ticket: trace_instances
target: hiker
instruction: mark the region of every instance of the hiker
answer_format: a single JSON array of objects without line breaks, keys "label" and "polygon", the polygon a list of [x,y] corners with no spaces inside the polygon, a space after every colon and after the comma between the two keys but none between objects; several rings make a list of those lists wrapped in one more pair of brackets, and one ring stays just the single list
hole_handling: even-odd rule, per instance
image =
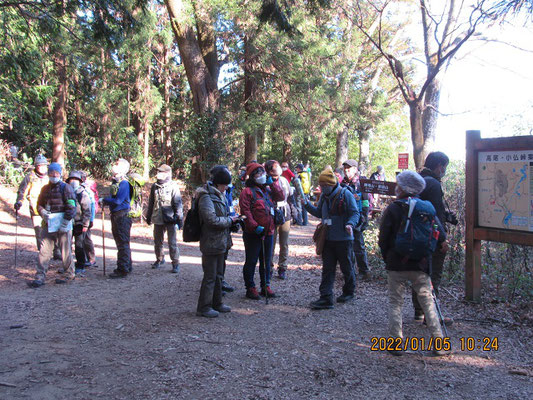
[{"label": "hiker", "polygon": [[[227,187],[224,193],[226,201],[226,207],[228,212],[228,216],[232,217],[234,216],[238,216],[235,207],[236,202],[233,198],[234,185],[231,182]],[[225,293],[234,292],[235,288],[226,282],[225,277],[226,268],[229,249],[227,250],[224,257],[224,262],[222,282],[222,294],[225,295]],[[231,232],[238,232],[239,226],[235,224],[232,227]],[[213,168],[210,172],[211,176],[215,172]],[[227,166],[223,166],[227,169],[230,174],[229,168]]]},{"label": "hiker", "polygon": [[[426,322],[432,336],[442,338],[443,336],[432,295],[430,275],[431,267],[431,254],[419,259],[413,259],[406,255],[399,252],[397,244],[397,236],[400,230],[406,226],[407,221],[415,223],[415,216],[407,220],[407,214],[410,206],[404,201],[410,197],[410,201],[419,201],[418,196],[426,186],[424,179],[415,172],[407,170],[397,176],[396,196],[398,200],[390,204],[384,212],[381,220],[379,236],[379,246],[386,265],[388,284],[389,304],[389,336],[395,338],[402,338],[402,308],[406,285],[409,282],[416,293],[426,316]],[[436,217],[434,222],[437,226],[439,243],[445,243],[446,235],[440,223]],[[428,252],[428,239],[424,237],[422,241],[422,248],[418,249],[413,244],[412,249]],[[392,350],[391,353],[395,355],[402,355],[401,351]],[[428,205],[434,214],[434,209],[429,202],[423,202]],[[439,356],[446,353],[440,351],[435,353]],[[413,226],[411,230],[418,231]],[[428,224],[434,224],[430,220]]]},{"label": "hiker", "polygon": [[[300,163],[296,165],[296,169],[297,175],[300,181],[304,199],[309,201],[309,196],[311,189],[311,175],[309,171],[304,169],[304,164]],[[308,218],[307,211],[304,206],[301,210],[301,216],[302,226],[308,226]],[[298,203],[303,204],[300,197]],[[297,194],[301,196],[301,193]]]},{"label": "hiker", "polygon": [[89,197],[91,204],[91,217],[88,229],[84,236],[84,247],[86,258],[87,258],[86,267],[93,267],[97,268],[95,253],[94,244],[92,240],[92,230],[98,209],[98,202],[99,198],[98,196],[97,185],[95,181],[87,179],[87,175],[84,171],[80,171],[82,179],[81,185],[85,190]]},{"label": "hiker", "polygon": [[81,184],[82,180],[82,174],[78,171],[72,171],[69,176],[66,182],[68,184],[72,187],[76,198],[76,212],[73,224],[73,234],[75,242],[75,257],[76,255],[75,272],[76,276],[83,277],[85,273],[85,268],[88,264],[87,257],[85,250],[85,236],[86,236],[90,226],[92,210],[91,209],[91,201],[89,195],[85,189]]},{"label": "hiker", "polygon": [[62,263],[64,277],[56,279],[56,283],[60,284],[72,281],[75,277],[71,246],[72,234],[72,220],[76,213],[76,198],[71,186],[61,181],[62,168],[60,164],[53,162],[48,167],[48,171],[49,183],[43,186],[37,201],[37,210],[43,221],[43,227],[41,245],[38,259],[37,270],[34,280],[27,283],[31,287],[36,288],[45,284],[45,278],[49,263],[56,241],[60,244]]},{"label": "hiker", "polygon": [[236,215],[229,217],[226,200],[224,193],[231,182],[231,175],[227,167],[218,165],[211,170],[211,180],[201,187],[197,189],[195,198],[198,203],[198,209],[201,225],[200,248],[202,255],[202,266],[204,274],[197,306],[197,315],[209,318],[217,317],[221,313],[226,313],[231,311],[230,307],[222,303],[222,283],[224,271],[225,256],[232,246],[230,228],[239,217]]},{"label": "hiker", "polygon": [[[425,188],[420,194],[420,199],[429,201],[435,208],[437,217],[444,227],[445,233],[447,230],[446,223],[457,223],[455,215],[447,211],[445,203],[441,180],[445,176],[449,160],[448,156],[441,152],[431,152],[425,159],[424,167],[420,173],[426,183]],[[447,242],[439,242],[439,246],[432,256],[432,268],[430,274],[433,287],[437,296],[438,296],[444,265],[446,255],[448,248]],[[414,308],[414,319],[419,321],[424,319],[424,312],[414,291],[412,297]],[[446,318],[446,323],[449,324],[453,323],[452,318]]]},{"label": "hiker", "polygon": [[[273,180],[279,184],[283,191],[284,199],[276,203],[276,207],[283,212],[284,220],[282,224],[276,226],[274,230],[273,245],[273,254],[275,248],[277,239],[279,238],[279,249],[278,268],[277,270],[279,279],[284,280],[286,279],[286,272],[288,267],[289,237],[291,225],[291,211],[288,203],[288,199],[290,195],[290,186],[288,181],[282,174],[282,170],[280,164],[274,160],[270,160],[265,163],[265,169],[267,173]],[[273,272],[273,255],[272,259],[270,271]]]},{"label": "hiker", "polygon": [[126,277],[132,271],[132,264],[130,244],[130,234],[132,223],[132,219],[128,214],[130,210],[131,194],[130,195],[131,186],[127,178],[130,167],[130,163],[126,159],[119,158],[113,165],[111,169],[112,175],[111,195],[105,198],[100,200],[101,204],[109,206],[111,217],[112,232],[117,248],[117,268],[108,276],[113,279]]},{"label": "hiker", "polygon": [[313,309],[330,309],[334,308],[333,293],[337,261],[339,262],[341,271],[344,277],[344,284],[342,294],[335,300],[340,303],[344,303],[353,300],[356,280],[354,270],[354,257],[353,246],[354,232],[359,220],[359,211],[354,197],[348,189],[340,185],[332,169],[327,167],[319,176],[318,181],[321,191],[320,197],[316,208],[307,200],[303,200],[305,208],[314,216],[321,219],[323,226],[327,226],[327,233],[321,256],[323,264],[320,288],[320,298],[309,305]]},{"label": "hiker", "polygon": [[[380,208],[380,194],[371,193],[367,195],[369,196],[369,199],[371,212],[370,213],[372,217],[374,215],[373,211]],[[386,178],[383,166],[379,165],[378,164],[376,171],[371,174],[370,179],[371,180],[385,181],[387,179]]]},{"label": "hiker", "polygon": [[241,213],[246,217],[243,238],[245,249],[245,263],[243,267],[243,274],[246,291],[246,297],[258,301],[260,297],[255,286],[254,277],[256,265],[259,259],[259,270],[262,296],[275,297],[275,293],[270,289],[270,268],[273,245],[273,236],[275,228],[274,218],[275,214],[275,202],[284,200],[284,193],[278,182],[274,182],[272,178],[266,174],[264,167],[257,163],[249,163],[246,170],[247,175],[246,186],[242,192],[239,201]]},{"label": "hiker", "polygon": [[180,268],[179,255],[179,250],[177,242],[177,232],[183,225],[183,214],[182,197],[177,182],[172,180],[172,170],[170,166],[166,164],[162,164],[157,170],[156,181],[151,187],[146,218],[148,225],[154,224],[153,234],[154,236],[154,248],[156,260],[152,265],[152,269],[158,269],[165,263],[163,246],[165,231],[167,234],[169,251],[172,264],[171,273],[178,273]]},{"label": "hiker", "polygon": [[293,173],[289,167],[289,163],[285,161],[281,163],[282,176],[293,186],[290,186],[290,194],[287,201],[288,201],[291,212],[292,225],[302,225],[301,214],[302,206],[300,201],[297,201],[303,192],[299,178]]},{"label": "hiker", "polygon": [[[363,232],[368,226],[368,217],[369,205],[368,194],[361,191],[359,179],[360,178],[356,160],[350,159],[343,162],[344,173],[344,177],[341,183],[342,186],[350,190],[355,197],[360,215],[354,230],[354,241],[353,243],[356,262],[360,276],[364,279],[369,279],[371,278],[366,252]],[[366,177],[360,177],[364,179]]]},{"label": "hiker", "polygon": [[[14,205],[14,210],[19,211],[22,205],[24,199],[28,199],[30,215],[34,229],[37,247],[40,252],[43,233],[42,223],[42,219],[39,214],[37,206],[37,201],[42,188],[49,183],[48,170],[48,160],[42,155],[40,154],[35,157],[33,170],[25,176],[18,189],[16,201]],[[56,261],[61,259],[61,251],[57,244],[54,246],[53,257]]]}]

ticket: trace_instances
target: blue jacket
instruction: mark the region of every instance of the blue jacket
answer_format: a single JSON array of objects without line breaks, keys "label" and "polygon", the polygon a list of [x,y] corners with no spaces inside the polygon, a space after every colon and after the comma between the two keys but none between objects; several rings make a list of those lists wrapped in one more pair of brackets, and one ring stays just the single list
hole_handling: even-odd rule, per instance
[{"label": "blue jacket", "polygon": [[104,198],[103,203],[109,206],[111,212],[115,212],[123,210],[130,210],[130,184],[127,179],[124,179],[120,182],[117,194],[115,196],[111,196]]},{"label": "blue jacket", "polygon": [[[353,234],[348,234],[345,229],[345,225],[351,225],[353,229],[358,223],[360,215],[354,196],[350,191],[338,185],[329,196],[321,195],[316,208],[309,202],[305,204],[305,209],[314,216],[322,219],[322,223],[327,223],[327,219],[331,219],[327,235],[327,240],[332,241],[350,241],[354,239]],[[331,204],[333,199],[333,204]]]}]

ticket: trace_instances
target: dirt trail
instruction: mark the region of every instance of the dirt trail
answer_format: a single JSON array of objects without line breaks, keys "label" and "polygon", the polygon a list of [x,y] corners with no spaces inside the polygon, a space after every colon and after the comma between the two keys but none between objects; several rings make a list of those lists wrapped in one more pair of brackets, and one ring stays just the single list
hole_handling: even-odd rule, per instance
[{"label": "dirt trail", "polygon": [[[224,298],[234,311],[213,320],[196,317],[194,313],[202,274],[198,246],[180,243],[182,269],[178,276],[169,273],[169,263],[161,270],[152,270],[153,253],[150,228],[137,225],[132,229],[134,269],[132,276],[124,280],[109,280],[102,276],[100,221],[96,225],[94,235],[100,268],[91,270],[87,277],[65,286],[54,285],[57,265],[51,266],[45,287],[34,290],[26,288],[25,280],[32,278],[37,253],[29,218],[25,213],[20,218],[18,233],[18,266],[14,266],[14,218],[9,208],[15,198],[12,191],[2,187],[0,222],[0,399],[307,399],[444,399],[482,398],[491,399],[533,399],[533,334],[530,326],[519,326],[487,306],[469,304],[456,300],[463,297],[460,288],[449,288],[443,295],[443,306],[449,315],[460,316],[450,330],[454,352],[450,357],[435,358],[418,354],[395,357],[383,352],[370,351],[371,337],[384,335],[387,318],[386,284],[382,276],[370,282],[358,282],[356,301],[325,311],[311,311],[307,304],[317,297],[320,278],[320,263],[311,244],[313,226],[294,228],[291,232],[290,267],[287,281],[274,280],[272,287],[280,295],[269,304],[245,299],[241,270],[245,252],[240,235],[234,235],[235,245],[229,256],[227,280],[238,289]],[[459,337],[498,337],[499,351],[459,351]],[[412,321],[409,299],[406,292],[405,335],[429,338],[425,327]],[[114,268],[115,249],[108,224],[106,237],[108,272]],[[335,290],[340,294],[340,277]]]}]

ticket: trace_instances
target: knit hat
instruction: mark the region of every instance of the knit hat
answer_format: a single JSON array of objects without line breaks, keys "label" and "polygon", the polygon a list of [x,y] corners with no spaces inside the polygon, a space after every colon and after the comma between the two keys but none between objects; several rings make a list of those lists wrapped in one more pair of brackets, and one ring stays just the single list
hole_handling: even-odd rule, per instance
[{"label": "knit hat", "polygon": [[303,171],[304,169],[304,165],[302,163],[298,163],[295,167],[295,168]]},{"label": "knit hat", "polygon": [[318,180],[319,184],[320,185],[335,186],[338,182],[337,178],[334,173],[331,167],[327,167],[319,176]]},{"label": "knit hat", "polygon": [[397,184],[401,190],[407,194],[413,195],[417,195],[421,193],[425,189],[426,183],[423,177],[413,171],[407,170],[397,175],[396,180]]},{"label": "knit hat", "polygon": [[214,167],[210,170],[211,176],[211,180],[213,184],[229,185],[231,182],[231,175],[229,171],[226,166],[222,165],[218,165]]},{"label": "knit hat", "polygon": [[55,162],[52,162],[48,167],[48,173],[55,171],[59,173],[60,175],[62,172],[62,167],[59,163]]},{"label": "knit hat", "polygon": [[262,165],[254,162],[252,162],[246,166],[246,174],[250,177],[252,176],[253,172],[259,168],[264,168]]}]

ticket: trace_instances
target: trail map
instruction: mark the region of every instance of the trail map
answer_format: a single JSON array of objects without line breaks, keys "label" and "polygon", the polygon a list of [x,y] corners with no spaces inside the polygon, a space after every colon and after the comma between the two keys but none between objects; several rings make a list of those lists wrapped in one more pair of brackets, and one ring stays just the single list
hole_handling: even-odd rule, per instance
[{"label": "trail map", "polygon": [[479,226],[525,231],[533,231],[533,149],[528,151],[478,152],[478,222]]}]

